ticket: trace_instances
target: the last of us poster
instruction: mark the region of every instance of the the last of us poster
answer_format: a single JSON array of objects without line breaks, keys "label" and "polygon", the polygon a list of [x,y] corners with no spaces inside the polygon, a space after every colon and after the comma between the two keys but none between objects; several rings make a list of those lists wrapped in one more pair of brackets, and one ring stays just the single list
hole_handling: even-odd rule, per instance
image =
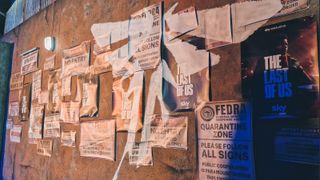
[{"label": "the last of us poster", "polygon": [[263,27],[258,30],[245,41],[241,43],[242,87],[243,98],[251,99],[253,104],[253,117],[254,153],[256,168],[256,175],[258,179],[296,179],[320,179],[320,129],[319,110],[320,106],[319,95],[319,79],[317,22],[315,17],[305,17]]}]

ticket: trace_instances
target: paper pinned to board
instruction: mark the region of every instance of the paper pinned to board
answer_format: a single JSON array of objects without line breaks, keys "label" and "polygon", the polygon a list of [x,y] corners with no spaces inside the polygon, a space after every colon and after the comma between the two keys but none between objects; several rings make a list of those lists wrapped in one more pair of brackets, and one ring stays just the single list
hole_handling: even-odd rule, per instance
[{"label": "paper pinned to board", "polygon": [[76,131],[65,131],[61,133],[61,145],[64,146],[71,147],[75,147],[76,145]]},{"label": "paper pinned to board", "polygon": [[93,24],[91,28],[91,31],[97,43],[100,47],[104,47],[106,46],[110,47],[111,44],[115,43],[124,39],[128,38],[128,34],[129,20],[124,20],[126,21],[111,22],[107,23],[103,23]]},{"label": "paper pinned to board", "polygon": [[152,150],[149,142],[141,142],[139,143],[135,143],[132,148],[129,152],[129,163],[130,165],[134,165],[138,167],[143,166],[151,166],[153,165]]},{"label": "paper pinned to board", "polygon": [[43,68],[44,72],[46,70],[53,70],[55,66],[55,57],[57,56],[54,55],[52,56],[51,56],[45,59],[44,66],[44,70]]},{"label": "paper pinned to board", "polygon": [[[179,39],[171,40],[173,41],[168,41],[168,38],[166,33],[165,36],[164,40],[164,44],[174,57],[177,63],[182,65],[180,68],[181,73],[188,75],[190,75],[198,72],[208,67],[209,56],[209,52],[205,50],[198,50],[197,47],[187,42],[188,41],[183,41]],[[165,19],[170,19],[171,16],[173,16],[172,13],[177,5],[178,4],[176,4],[167,11],[164,15]],[[217,64],[220,61],[220,57],[216,55],[211,53],[212,59],[212,66]],[[201,23],[204,23],[204,19],[203,16],[201,22],[199,19],[200,26],[194,31],[197,31],[197,29],[201,28]],[[200,35],[201,33],[204,37],[204,29],[202,29]],[[169,82],[175,80],[168,80]],[[170,75],[166,77],[170,78]],[[191,33],[193,32],[192,30]]]},{"label": "paper pinned to board", "polygon": [[[174,14],[166,19],[165,20],[165,30],[169,41],[181,35],[193,30],[197,28],[198,24],[197,19],[196,12],[194,7],[190,7],[188,8],[183,10],[175,14]],[[174,6],[175,6],[178,4],[176,3]]]},{"label": "paper pinned to board", "polygon": [[31,92],[30,94],[31,88],[31,84],[25,84],[23,88],[20,96],[19,109],[19,116],[21,121],[25,121],[29,119],[30,111],[30,107],[31,97],[30,99]]},{"label": "paper pinned to board", "polygon": [[[130,122],[134,117],[137,122],[137,129],[134,129],[129,130],[135,132],[140,129],[141,129],[142,125],[142,94],[143,86],[144,72],[140,71],[135,73],[129,77],[118,78],[114,79],[112,87],[112,116],[116,118],[117,126],[117,131],[128,131]],[[129,87],[128,87],[123,84],[129,84]]]},{"label": "paper pinned to board", "polygon": [[[186,33],[191,36],[195,36],[201,38],[206,38],[207,44],[207,49],[209,49],[225,45],[232,43],[239,43],[247,38],[256,30],[261,26],[266,23],[268,19],[275,15],[282,7],[281,1],[269,0],[263,0],[259,1],[251,1],[239,3],[235,3],[231,5],[231,14],[230,11],[230,4],[222,7],[208,9],[197,11],[198,27],[194,30]],[[164,16],[165,19],[169,19],[174,16],[172,13],[176,7],[177,3],[167,11]],[[232,24],[232,27],[229,25]]]},{"label": "paper pinned to board", "polygon": [[187,150],[187,142],[188,122],[188,118],[185,116],[176,116],[178,117],[170,116],[162,116],[156,115],[152,117],[152,118],[149,137],[149,141],[151,142],[151,146],[154,147],[172,148],[183,149]]},{"label": "paper pinned to board", "polygon": [[38,99],[38,103],[41,104],[48,104],[49,100],[49,91],[47,90],[45,91],[41,91]]},{"label": "paper pinned to board", "polygon": [[38,68],[38,62],[39,50],[38,48],[34,48],[22,54],[21,55],[21,75],[26,75],[37,70]]},{"label": "paper pinned to board", "polygon": [[17,90],[19,90],[23,88],[24,75],[23,77],[20,72],[16,73],[15,73],[11,75],[10,84],[10,91]]},{"label": "paper pinned to board", "polygon": [[20,143],[21,139],[22,125],[13,125],[12,129],[10,131],[10,142]]},{"label": "paper pinned to board", "polygon": [[52,140],[46,139],[41,140],[37,141],[37,154],[39,155],[51,157],[52,154],[53,144]]},{"label": "paper pinned to board", "polygon": [[41,85],[42,71],[40,70],[37,71],[32,74],[33,75],[32,78],[33,76],[32,81],[32,100],[34,100],[38,99],[41,91],[41,87],[42,83]]},{"label": "paper pinned to board", "polygon": [[[204,69],[204,68],[208,68],[209,57],[209,53],[205,50],[197,50],[197,48],[187,42],[178,39],[168,42],[164,41],[167,48],[172,54],[176,60],[177,64],[181,64],[180,69],[181,73],[185,74],[186,75],[191,75],[200,71]],[[214,65],[218,63],[220,59],[220,57],[215,55],[212,55],[217,58],[212,58],[212,65]]]},{"label": "paper pinned to board", "polygon": [[[153,114],[157,97],[160,99],[162,99],[162,82],[161,84],[162,78],[162,67],[161,62],[160,64],[151,76],[150,84],[154,84],[155,85],[150,87],[149,92],[148,101],[146,106],[145,114]],[[136,145],[135,142],[136,133],[130,132],[129,130],[127,138],[127,142],[125,146],[124,151],[119,164],[114,175],[112,180],[117,180],[118,178],[120,169],[125,158],[127,153],[129,152],[130,153],[135,146],[133,145]],[[130,121],[130,126],[129,124],[130,129],[136,129],[138,124],[135,120],[138,120],[136,119],[132,121]],[[164,101],[160,100],[162,112],[165,113],[169,113],[169,111],[165,109],[165,106],[163,102]],[[142,151],[138,151],[142,154],[148,154],[144,152],[148,151],[147,150],[144,145],[140,145],[139,150],[141,146]],[[143,129],[149,129],[151,128],[146,128],[144,125]],[[145,120],[145,122],[147,121],[149,120]],[[146,139],[148,138],[143,138]]]},{"label": "paper pinned to board", "polygon": [[49,114],[56,113],[60,112],[61,100],[62,99],[61,92],[61,73],[61,69],[57,69],[57,70],[49,72],[48,85],[48,92],[49,94],[48,99],[48,103],[46,107],[46,109]]},{"label": "paper pinned to board", "polygon": [[80,146],[79,144],[80,156],[85,157],[92,157],[101,158],[113,161],[115,160],[115,120],[98,120],[100,121],[86,122],[81,123]]},{"label": "paper pinned to board", "polygon": [[75,47],[63,50],[61,77],[65,77],[69,76],[82,74],[86,72],[88,67],[89,67],[90,55],[90,41],[84,41],[79,45]]},{"label": "paper pinned to board", "polygon": [[65,77],[61,78],[61,95],[64,96],[70,96],[71,94],[71,81],[72,77],[70,76]]},{"label": "paper pinned to board", "polygon": [[232,16],[233,38],[233,43],[238,43],[243,41],[246,39],[253,33],[261,26],[267,22],[269,18],[270,18],[279,12],[282,8],[282,6],[281,1],[269,0],[263,0],[261,1],[254,1],[238,3],[235,3],[231,5]]},{"label": "paper pinned to board", "polygon": [[210,49],[230,44],[234,41],[232,41],[231,13],[231,9],[229,4],[219,8],[215,8],[207,10],[204,16],[205,26],[205,37],[206,49]]},{"label": "paper pinned to board", "polygon": [[[133,56],[130,60],[135,64],[139,66],[138,67],[144,70],[153,69],[157,67],[161,59],[161,44],[162,22],[162,3],[160,2],[147,7],[135,13],[130,16],[129,33],[129,56]],[[142,25],[141,20],[143,23]]]},{"label": "paper pinned to board", "polygon": [[111,53],[107,52],[102,54],[97,55],[95,59],[94,64],[90,66],[90,73],[94,74],[95,75],[104,73],[112,71],[112,67],[110,63],[106,61],[106,59],[109,55]]},{"label": "paper pinned to board", "polygon": [[87,74],[83,74],[78,77],[77,86],[77,95],[76,95],[78,98],[81,97],[80,99],[76,99],[80,104],[80,117],[94,117],[98,112],[98,91],[99,77],[98,75],[94,75],[90,73],[85,73]]},{"label": "paper pinned to board", "polygon": [[49,115],[45,117],[44,122],[44,137],[47,138],[55,138],[60,137],[60,115],[58,114],[52,114],[54,115]]},{"label": "paper pinned to board", "polygon": [[80,102],[76,102],[70,101],[72,102],[62,102],[61,105],[60,119],[65,123],[75,123],[75,124],[79,123],[80,115]]},{"label": "paper pinned to board", "polygon": [[36,103],[32,103],[31,106],[30,114],[29,131],[28,129],[29,144],[36,144],[38,140],[42,138],[42,125],[44,109],[44,106]]},{"label": "paper pinned to board", "polygon": [[9,105],[9,109],[8,111],[10,112],[8,113],[10,117],[15,117],[19,116],[19,102],[10,102]]}]

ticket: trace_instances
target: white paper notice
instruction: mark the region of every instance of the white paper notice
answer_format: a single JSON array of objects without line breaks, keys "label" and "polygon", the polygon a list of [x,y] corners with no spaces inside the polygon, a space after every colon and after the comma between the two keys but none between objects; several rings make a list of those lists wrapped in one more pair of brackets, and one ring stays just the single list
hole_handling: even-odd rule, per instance
[{"label": "white paper notice", "polygon": [[19,102],[10,102],[9,107],[9,116],[11,117],[15,117],[19,116]]},{"label": "white paper notice", "polygon": [[241,101],[238,102],[234,101],[220,101],[222,102],[208,103],[201,109],[199,115],[201,116],[198,120],[198,139],[229,139],[231,140],[239,138],[246,140],[252,140],[251,114],[251,110],[249,104]]},{"label": "white paper notice", "polygon": [[[139,65],[143,70],[156,68],[159,63],[161,58],[160,53],[161,49],[160,44],[161,46],[161,25],[162,21],[161,10],[162,8],[160,3],[145,8],[131,15],[130,19],[129,32],[129,55],[132,55],[134,61],[138,61]],[[153,17],[153,21],[150,21],[151,25],[147,24],[141,23],[141,19],[147,18],[146,12]],[[152,28],[149,30],[148,26],[151,26],[152,23]]]},{"label": "white paper notice", "polygon": [[205,27],[206,49],[210,49],[215,48],[221,46],[227,45],[232,43],[231,14],[231,12],[230,5],[227,5],[220,8],[214,8],[207,11],[206,12],[204,16],[205,26]]},{"label": "white paper notice", "polygon": [[44,106],[42,105],[35,104],[31,104],[30,118],[29,131],[28,129],[29,143],[32,144],[36,144],[37,140],[42,138],[42,122],[43,118]]},{"label": "white paper notice", "polygon": [[44,156],[46,156],[51,157],[52,151],[52,146],[53,148],[52,144],[53,146],[52,140],[47,140],[48,139],[44,140],[41,140],[37,141],[37,154]]},{"label": "white paper notice", "polygon": [[11,142],[20,143],[21,137],[22,125],[13,125],[12,129],[10,131],[10,140]]},{"label": "white paper notice", "polygon": [[75,147],[76,145],[76,141],[75,143],[76,137],[76,131],[65,131],[67,132],[62,132],[61,135],[61,144],[62,146]]},{"label": "white paper notice", "polygon": [[10,89],[11,91],[16,90],[22,89],[23,88],[23,84],[24,76],[22,76],[20,72],[18,73],[16,73],[11,75],[10,84]]},{"label": "white paper notice", "polygon": [[166,34],[169,40],[171,40],[175,38],[176,37],[188,32],[197,28],[198,24],[197,19],[196,12],[194,7],[190,7],[171,16],[169,16],[166,20],[165,18]]},{"label": "white paper notice", "polygon": [[188,118],[185,116],[178,117],[158,116],[154,116],[151,122],[150,137],[149,141],[151,142],[152,146],[168,148],[170,148],[187,149],[187,138],[188,122]]},{"label": "white paper notice", "polygon": [[39,50],[37,49],[35,50],[30,52],[26,54],[21,55],[22,60],[21,63],[21,75],[25,75],[32,72],[36,71],[38,67],[38,54]]},{"label": "white paper notice", "polygon": [[220,101],[216,102],[212,102],[206,103],[198,107],[197,111],[198,137],[198,143],[199,151],[198,149],[199,165],[199,179],[246,179],[250,180],[255,179],[254,168],[252,138],[251,113],[251,108],[249,104],[243,101]]},{"label": "white paper notice", "polygon": [[41,92],[41,85],[42,71],[40,70],[38,71],[37,71],[33,73],[32,86],[32,100],[38,99]]},{"label": "white paper notice", "polygon": [[81,127],[80,144],[79,148],[80,150],[80,156],[87,157],[91,157],[102,158],[107,159],[113,161],[115,160],[115,120],[98,120],[100,121],[86,122],[81,123]]},{"label": "white paper notice", "polygon": [[53,114],[55,115],[46,116],[44,122],[44,137],[47,138],[53,138],[60,137],[60,114]]},{"label": "white paper notice", "polygon": [[255,179],[253,159],[252,142],[241,141],[223,140],[198,140],[199,146],[198,156],[199,158],[199,179],[203,180],[222,179],[251,180]]},{"label": "white paper notice", "polygon": [[55,65],[55,55],[52,56],[47,58],[46,57],[44,64],[44,70],[50,70],[54,69]]},{"label": "white paper notice", "polygon": [[80,107],[80,103],[78,102],[62,102],[61,105],[60,119],[65,123],[79,123]]},{"label": "white paper notice", "polygon": [[273,16],[279,11],[282,9],[282,5],[280,1],[280,0],[277,1],[273,0],[263,0],[261,1],[251,1],[239,3],[235,3],[231,5],[232,15],[233,37],[233,41],[234,43],[238,43],[243,41],[246,39],[260,27],[267,22],[267,20]]}]

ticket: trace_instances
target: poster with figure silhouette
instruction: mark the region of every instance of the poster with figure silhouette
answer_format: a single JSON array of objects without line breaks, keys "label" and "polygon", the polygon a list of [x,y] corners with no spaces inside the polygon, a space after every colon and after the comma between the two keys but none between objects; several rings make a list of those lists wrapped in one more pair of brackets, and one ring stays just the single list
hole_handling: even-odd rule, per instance
[{"label": "poster with figure silhouette", "polygon": [[241,44],[242,64],[242,72],[243,92],[244,98],[253,98],[254,104],[257,105],[255,111],[256,116],[262,119],[273,119],[275,118],[290,119],[302,117],[314,117],[317,113],[316,108],[317,97],[319,90],[319,80],[317,42],[317,24],[314,18],[309,17],[302,18],[273,25],[261,28],[245,41]]},{"label": "poster with figure silhouette", "polygon": [[245,41],[241,43],[242,83],[242,93],[245,98],[252,99],[253,105],[254,153],[257,172],[257,180],[266,177],[270,179],[319,179],[320,148],[320,136],[319,115],[318,111],[319,107],[319,80],[317,22],[314,17],[304,17],[267,26],[260,28]]}]

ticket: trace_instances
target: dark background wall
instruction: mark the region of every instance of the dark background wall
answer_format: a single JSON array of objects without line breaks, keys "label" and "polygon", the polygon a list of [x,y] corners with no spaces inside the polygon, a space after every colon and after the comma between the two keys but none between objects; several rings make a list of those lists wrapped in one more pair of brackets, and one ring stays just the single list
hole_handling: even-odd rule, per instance
[{"label": "dark background wall", "polygon": [[[35,47],[40,47],[40,56],[39,67],[43,68],[44,59],[52,54],[44,49],[43,39],[50,35],[57,38],[57,47],[55,51],[57,59],[57,67],[61,67],[61,57],[63,49],[74,46],[86,40],[94,40],[90,30],[92,24],[96,23],[121,21],[128,19],[129,15],[143,8],[158,2],[159,0],[57,0],[54,4],[25,22],[20,26],[4,36],[1,40],[15,43],[12,67],[12,74],[20,71],[21,60],[19,55],[25,51]],[[36,145],[28,145],[28,131],[29,121],[22,123],[23,127],[21,144],[11,143],[7,137],[3,176],[7,179],[78,179],[111,179],[118,165],[123,152],[126,141],[127,133],[117,133],[116,148],[116,162],[95,158],[79,157],[79,148],[70,148],[60,146],[60,139],[54,139],[53,153],[51,158],[36,155]],[[153,148],[154,166],[137,168],[129,166],[128,159],[122,164],[119,179],[197,179],[198,174],[197,167],[195,120],[193,112],[185,113],[189,118],[188,141],[188,151],[169,149]],[[236,44],[213,50],[217,54],[221,56],[221,62],[212,68],[211,80],[212,86],[212,100],[218,100],[241,99],[240,45]],[[111,97],[112,77],[111,73],[100,74],[100,110],[98,119],[111,119]],[[178,11],[194,5],[198,10],[221,6],[230,3],[237,2],[233,0],[221,0],[217,1],[207,0],[179,0]],[[272,23],[303,16],[309,14],[317,14],[318,0],[312,0],[312,6],[309,10],[273,20]],[[77,147],[80,139],[79,126],[73,125],[62,125],[61,130],[77,130]],[[164,0],[165,12],[177,1],[171,0]],[[46,90],[48,73],[44,71],[42,89]],[[11,92],[10,101],[18,101],[18,92]],[[152,70],[146,72],[146,87],[148,92],[149,81]],[[30,73],[25,78],[24,84],[31,83],[32,77]],[[15,123],[21,123],[18,119],[14,119]]]}]

